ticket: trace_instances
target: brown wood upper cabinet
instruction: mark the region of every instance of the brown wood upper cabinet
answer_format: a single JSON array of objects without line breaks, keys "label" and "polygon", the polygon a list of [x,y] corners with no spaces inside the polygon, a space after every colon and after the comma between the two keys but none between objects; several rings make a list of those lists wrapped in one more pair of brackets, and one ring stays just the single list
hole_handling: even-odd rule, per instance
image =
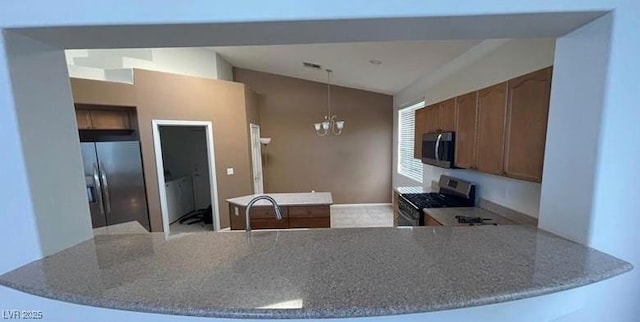
[{"label": "brown wood upper cabinet", "polygon": [[477,91],[460,96],[458,96],[456,100],[456,111],[457,115],[456,130],[455,159],[455,166],[461,168],[475,168],[475,162],[477,114]]},{"label": "brown wood upper cabinet", "polygon": [[91,111],[86,109],[76,109],[76,115],[77,125],[78,129],[91,129],[92,127],[91,115]]},{"label": "brown wood upper cabinet", "polygon": [[447,132],[456,130],[456,98],[452,98],[439,103],[439,115],[440,119],[439,126],[439,130]]},{"label": "brown wood upper cabinet", "polygon": [[425,133],[431,133],[436,132],[440,130],[440,109],[439,104],[433,104],[435,105],[430,105],[426,107],[426,122]]},{"label": "brown wood upper cabinet", "polygon": [[455,131],[455,98],[443,102],[435,104],[416,110],[415,119],[415,129],[414,158],[421,159],[422,155],[422,135],[425,133],[429,133],[443,131]]},{"label": "brown wood upper cabinet", "polygon": [[442,131],[456,131],[455,156],[455,167],[472,169],[487,173],[506,176],[540,183],[542,176],[552,72],[552,66],[489,87],[434,104],[416,111],[415,158],[421,159],[422,133]]},{"label": "brown wood upper cabinet", "polygon": [[507,81],[499,84],[483,89],[478,92],[478,107],[476,169],[480,171],[493,174],[502,175],[504,171],[504,151],[505,131],[506,113]]},{"label": "brown wood upper cabinet", "polygon": [[80,108],[76,108],[76,117],[78,129],[124,130],[128,130],[132,129],[129,111],[124,109],[102,109]]},{"label": "brown wood upper cabinet", "polygon": [[552,73],[552,68],[550,67],[511,80],[508,82],[506,151],[505,152],[505,175],[519,179],[540,182],[542,177],[543,163],[551,85]]},{"label": "brown wood upper cabinet", "polygon": [[414,158],[421,160],[422,156],[422,135],[427,132],[427,126],[428,108],[422,108],[415,111],[415,117],[414,140]]}]

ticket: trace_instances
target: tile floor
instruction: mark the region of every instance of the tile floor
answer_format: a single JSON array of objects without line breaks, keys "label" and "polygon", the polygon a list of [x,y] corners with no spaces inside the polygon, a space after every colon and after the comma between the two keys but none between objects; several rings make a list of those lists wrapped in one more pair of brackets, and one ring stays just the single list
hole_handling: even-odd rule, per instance
[{"label": "tile floor", "polygon": [[391,204],[387,205],[368,205],[364,206],[338,205],[331,206],[331,228],[342,228],[365,227],[393,227],[393,209]]}]

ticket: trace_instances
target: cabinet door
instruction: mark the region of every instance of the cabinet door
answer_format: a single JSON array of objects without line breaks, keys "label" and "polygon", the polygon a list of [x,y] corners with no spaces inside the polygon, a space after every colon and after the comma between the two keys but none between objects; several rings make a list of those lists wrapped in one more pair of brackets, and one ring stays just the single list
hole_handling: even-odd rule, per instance
[{"label": "cabinet door", "polygon": [[288,228],[289,224],[288,222],[289,220],[288,218],[284,218],[280,220],[276,220],[275,218],[250,218],[250,224],[252,229],[281,229]]},{"label": "cabinet door", "polygon": [[426,130],[427,110],[426,108],[422,108],[415,111],[415,116],[414,141],[415,139],[414,148],[414,158],[421,160],[422,158],[422,135],[427,132]]},{"label": "cabinet door", "polygon": [[507,124],[506,148],[505,157],[505,174],[510,177],[529,181],[540,182],[542,177],[544,154],[552,74],[552,68],[550,67],[508,81]]},{"label": "cabinet door", "polygon": [[426,119],[426,132],[429,133],[441,131],[440,120],[440,109],[439,104],[435,104],[433,105],[427,106]]},{"label": "cabinet door", "polygon": [[293,217],[290,217],[288,223],[288,228],[330,228],[330,217],[301,217],[297,218]]},{"label": "cabinet door", "polygon": [[505,131],[507,83],[505,82],[480,90],[478,94],[478,111],[477,142],[476,165],[478,170],[483,172],[500,175],[504,172],[504,145]]},{"label": "cabinet door", "polygon": [[443,131],[455,131],[456,111],[455,98],[454,98],[444,101],[439,104],[440,128]]},{"label": "cabinet door", "polygon": [[76,109],[76,117],[77,125],[78,129],[90,129],[92,128],[90,110],[82,109]]},{"label": "cabinet door", "polygon": [[457,97],[456,100],[456,109],[457,115],[456,134],[455,157],[455,166],[462,168],[475,168],[475,149],[477,109],[477,92],[473,92]]},{"label": "cabinet door", "polygon": [[324,205],[322,206],[292,206],[288,208],[289,224],[289,228],[330,228],[330,205]]},{"label": "cabinet door", "polygon": [[129,117],[129,113],[127,111],[107,110],[91,110],[91,122],[94,129],[117,130],[131,129],[131,125]]}]

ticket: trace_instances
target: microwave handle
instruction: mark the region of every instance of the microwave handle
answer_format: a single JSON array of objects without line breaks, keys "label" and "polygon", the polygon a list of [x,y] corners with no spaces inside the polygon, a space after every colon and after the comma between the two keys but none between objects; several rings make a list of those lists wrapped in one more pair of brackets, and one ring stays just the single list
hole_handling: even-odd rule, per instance
[{"label": "microwave handle", "polygon": [[439,155],[439,148],[440,142],[442,138],[442,134],[440,132],[437,137],[435,147],[435,154],[436,162],[440,162]]}]

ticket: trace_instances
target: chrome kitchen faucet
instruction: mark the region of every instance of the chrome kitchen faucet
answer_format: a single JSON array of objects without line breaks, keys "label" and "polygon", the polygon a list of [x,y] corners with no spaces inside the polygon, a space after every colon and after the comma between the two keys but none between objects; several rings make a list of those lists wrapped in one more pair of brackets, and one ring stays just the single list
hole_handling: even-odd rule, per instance
[{"label": "chrome kitchen faucet", "polygon": [[281,220],[282,219],[282,215],[280,210],[280,206],[277,204],[276,200],[269,196],[265,195],[261,195],[261,196],[254,197],[254,198],[250,200],[246,208],[245,214],[246,220],[245,232],[249,232],[251,231],[250,222],[250,210],[255,203],[260,200],[266,200],[272,203],[273,206],[275,211],[275,216],[277,220]]}]

